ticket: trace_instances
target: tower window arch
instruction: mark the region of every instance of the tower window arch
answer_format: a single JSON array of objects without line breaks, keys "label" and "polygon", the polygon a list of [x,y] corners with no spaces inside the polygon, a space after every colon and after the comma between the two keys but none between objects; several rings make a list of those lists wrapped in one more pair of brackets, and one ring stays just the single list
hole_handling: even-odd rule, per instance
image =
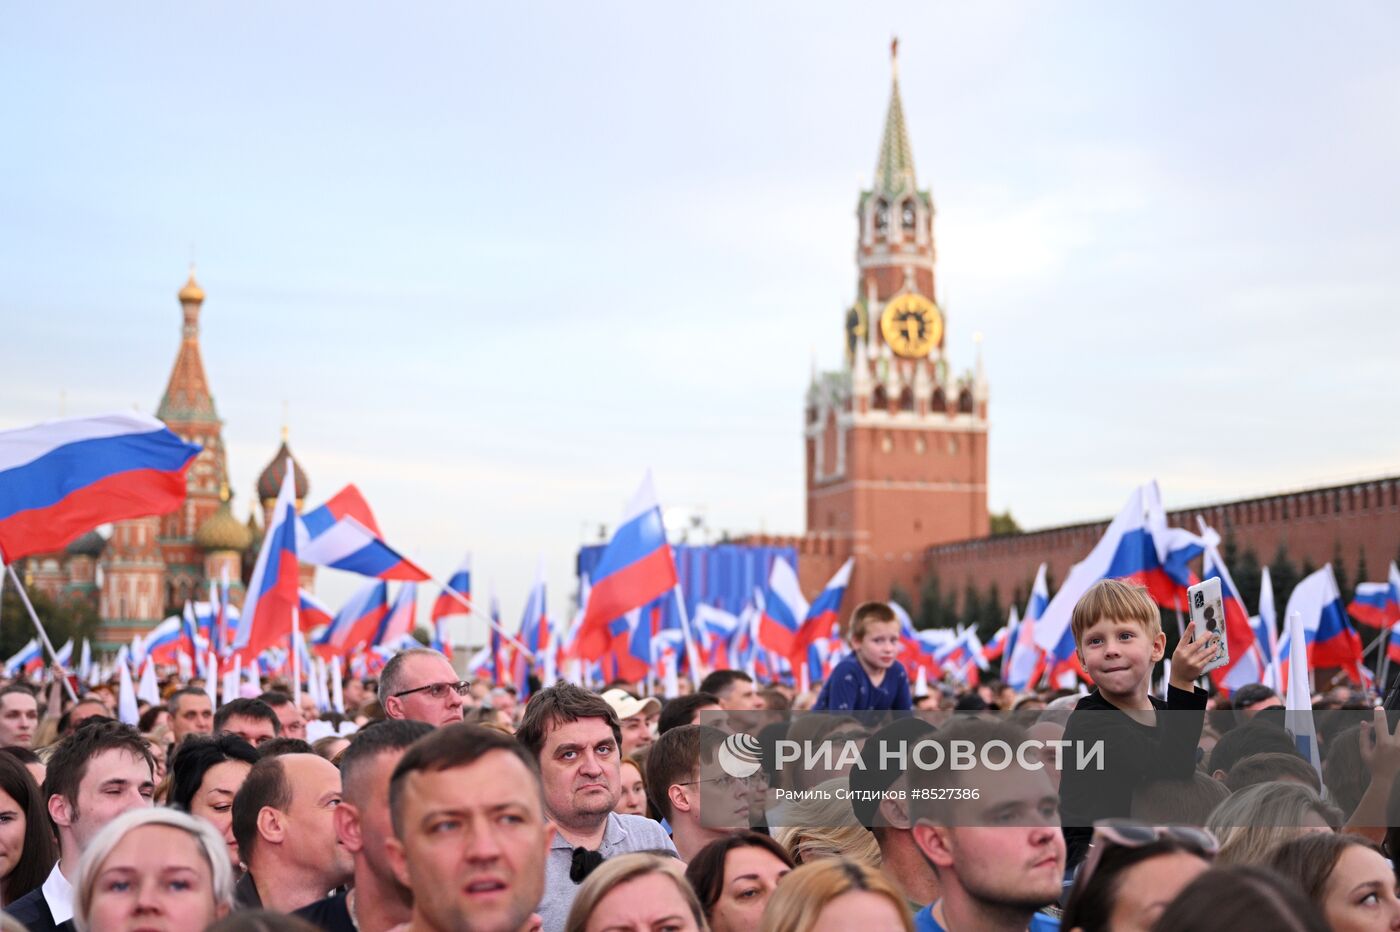
[{"label": "tower window arch", "polygon": [[872,397],[872,408],[876,410],[885,410],[888,406],[888,398],[886,390],[883,385],[879,385],[874,390]]},{"label": "tower window arch", "polygon": [[884,234],[888,231],[889,221],[889,203],[882,198],[877,201],[874,220],[875,228],[875,232],[880,235]]},{"label": "tower window arch", "polygon": [[915,399],[911,387],[905,386],[900,394],[899,401],[899,410],[910,412],[914,411],[915,407]]},{"label": "tower window arch", "polygon": [[932,394],[930,404],[931,410],[937,412],[946,412],[947,408],[947,400],[946,395],[942,387],[936,387]]},{"label": "tower window arch", "polygon": [[914,203],[912,199],[906,199],[903,203],[901,209],[901,217],[903,229],[911,232],[915,230],[916,222],[916,212]]},{"label": "tower window arch", "polygon": [[960,413],[972,413],[974,409],[973,399],[971,391],[967,388],[963,388],[959,395],[958,402],[958,409]]}]

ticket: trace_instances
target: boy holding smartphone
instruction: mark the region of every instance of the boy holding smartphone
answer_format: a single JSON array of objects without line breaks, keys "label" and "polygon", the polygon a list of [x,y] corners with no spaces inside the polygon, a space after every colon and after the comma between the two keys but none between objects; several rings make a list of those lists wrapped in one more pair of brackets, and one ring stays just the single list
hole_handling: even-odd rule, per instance
[{"label": "boy holding smartphone", "polygon": [[[1157,607],[1142,586],[1108,578],[1093,585],[1073,608],[1071,627],[1079,660],[1097,688],[1078,703],[1062,736],[1069,744],[1060,789],[1068,867],[1072,868],[1085,856],[1095,820],[1130,817],[1133,794],[1139,787],[1157,780],[1190,778],[1194,771],[1207,694],[1193,685],[1218,649],[1217,636],[1193,640],[1194,622],[1188,625],[1173,654],[1167,700],[1150,696],[1151,673],[1164,654],[1166,642]],[[1102,741],[1102,766],[1075,767],[1078,747],[1089,748]]]}]

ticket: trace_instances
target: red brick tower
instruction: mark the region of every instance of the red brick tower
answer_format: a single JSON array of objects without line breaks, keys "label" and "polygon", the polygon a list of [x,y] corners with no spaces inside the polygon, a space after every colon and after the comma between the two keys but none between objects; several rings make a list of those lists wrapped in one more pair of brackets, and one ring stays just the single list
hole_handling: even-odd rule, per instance
[{"label": "red brick tower", "polygon": [[872,189],[861,193],[857,208],[858,229],[856,298],[846,317],[846,365],[841,371],[815,375],[807,395],[806,436],[807,534],[830,539],[835,563],[852,554],[857,558],[852,584],[854,600],[887,599],[894,585],[917,597],[922,578],[924,548],[937,543],[985,536],[990,529],[986,502],[988,393],[979,355],[975,371],[954,377],[944,353],[946,317],[936,300],[932,197],[927,190],[918,190],[901,101],[896,58],[891,93]]}]

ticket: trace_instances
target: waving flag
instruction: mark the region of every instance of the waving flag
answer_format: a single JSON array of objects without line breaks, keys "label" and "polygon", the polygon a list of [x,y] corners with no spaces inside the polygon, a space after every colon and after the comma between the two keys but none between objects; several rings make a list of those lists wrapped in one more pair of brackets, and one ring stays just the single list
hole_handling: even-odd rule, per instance
[{"label": "waving flag", "polygon": [[[528,674],[550,646],[551,628],[547,610],[546,589],[543,558],[538,562],[536,578],[529,593],[522,616],[518,637],[528,651],[536,657],[534,661],[521,651],[515,650],[512,678],[523,699],[528,693]],[[590,593],[590,605],[593,597]]]},{"label": "waving flag", "polygon": [[448,579],[444,591],[439,594],[432,607],[431,618],[435,624],[441,618],[468,615],[468,609],[457,599],[452,596],[447,590],[458,594],[470,604],[472,592],[471,580],[472,558],[469,552],[462,562]]},{"label": "waving flag", "polygon": [[1256,641],[1263,656],[1267,669],[1265,684],[1281,693],[1282,685],[1279,676],[1278,630],[1273,590],[1269,567],[1265,566],[1261,571],[1259,606],[1259,615],[1251,617],[1251,625],[1255,629]]},{"label": "waving flag", "polygon": [[758,636],[760,644],[766,649],[784,657],[792,656],[797,645],[800,622],[809,614],[809,606],[801,591],[796,571],[785,559],[778,557],[773,563],[767,588],[762,595],[760,623]]},{"label": "waving flag", "polygon": [[1049,601],[1047,578],[1047,565],[1043,562],[1038,569],[1024,615],[1017,626],[1018,630],[1014,643],[1009,649],[1007,663],[1004,668],[1004,680],[1018,692],[1039,681],[1044,670],[1045,652],[1036,642],[1035,631]]},{"label": "waving flag", "polygon": [[1144,586],[1159,605],[1171,607],[1184,599],[1184,588],[1193,581],[1187,566],[1189,560],[1203,552],[1207,540],[1183,529],[1168,528],[1157,485],[1154,481],[1134,490],[1124,507],[1111,522],[1089,555],[1071,568],[1067,579],[1046,606],[1044,614],[1035,625],[1035,643],[1049,654],[1047,660],[1058,664],[1069,659],[1075,652],[1070,622],[1073,606],[1093,584],[1103,579],[1126,579]]},{"label": "waving flag", "polygon": [[[1299,615],[1305,638],[1308,662],[1311,669],[1342,668],[1357,682],[1361,682],[1362,647],[1359,636],[1348,621],[1330,562],[1298,583],[1288,600],[1285,616]],[[1290,631],[1279,646],[1279,656],[1283,658],[1282,679],[1288,684],[1292,629],[1290,621]]]},{"label": "waving flag", "polygon": [[839,612],[844,595],[849,584],[855,561],[853,557],[847,559],[834,575],[804,615],[804,620],[794,640],[793,647],[788,656],[793,659],[806,655],[809,647],[817,640],[831,638],[839,623]]},{"label": "waving flag", "polygon": [[156,418],[135,414],[117,414],[100,417],[52,421],[21,429],[0,432],[0,560],[7,564],[32,554],[58,550],[81,534],[107,522],[171,512],[186,498],[186,471],[202,447],[184,442]]},{"label": "waving flag", "polygon": [[592,576],[592,586],[584,619],[571,646],[571,655],[595,662],[609,651],[611,640],[609,623],[649,603],[676,587],[678,577],[649,471],[625,512],[621,523],[605,550]]},{"label": "waving flag", "polygon": [[148,657],[161,664],[176,665],[176,655],[185,633],[182,616],[171,615],[149,631],[142,640],[140,650],[133,650],[136,665],[140,669]]},{"label": "waving flag", "polygon": [[1359,622],[1373,628],[1388,628],[1400,620],[1400,569],[1393,561],[1389,567],[1389,576],[1387,582],[1381,583],[1362,582],[1357,584],[1354,597],[1347,609],[1349,614]]},{"label": "waving flag", "polygon": [[412,636],[416,623],[416,606],[417,584],[413,582],[403,582],[388,613],[383,619],[373,641],[373,645],[382,647],[403,642],[403,638]]},{"label": "waving flag", "polygon": [[71,671],[71,663],[74,646],[74,641],[70,638],[65,644],[56,651],[54,661],[60,667],[66,671]]},{"label": "waving flag", "polygon": [[299,626],[303,633],[309,632],[316,628],[333,624],[334,616],[329,607],[303,588],[299,593]]},{"label": "waving flag", "polygon": [[4,668],[4,675],[8,678],[18,677],[21,673],[29,674],[43,667],[43,648],[36,637],[28,641],[18,652],[5,661]]},{"label": "waving flag", "polygon": [[300,556],[305,562],[386,580],[423,581],[430,579],[427,573],[392,549],[374,532],[353,516],[348,515],[338,520],[318,536],[308,536],[301,546]]},{"label": "waving flag", "polygon": [[981,651],[981,658],[989,664],[1003,659],[1007,647],[1011,629],[1010,625],[1004,625],[995,631],[992,637],[983,647]]},{"label": "waving flag", "polygon": [[376,537],[382,536],[371,509],[366,501],[355,485],[351,484],[342,489],[320,506],[302,515],[302,523],[309,538],[317,538],[333,528],[337,522],[347,517],[353,518]]},{"label": "waving flag", "polygon": [[731,668],[729,657],[731,643],[735,637],[739,624],[739,617],[716,606],[700,602],[696,607],[693,620],[707,664],[710,669],[726,669]]},{"label": "waving flag", "polygon": [[315,649],[320,654],[338,655],[366,645],[373,639],[388,611],[387,584],[381,580],[372,580],[356,590],[337,613],[315,643]]},{"label": "waving flag", "polygon": [[292,611],[299,603],[299,577],[295,483],[295,466],[289,463],[250,581],[232,649],[253,657],[290,636],[292,629]]},{"label": "waving flag", "polygon": [[907,672],[917,673],[923,671],[926,677],[930,672],[935,678],[942,675],[942,665],[935,655],[938,644],[923,636],[934,632],[921,632],[916,630],[906,609],[898,603],[892,601],[887,603],[900,622],[902,650],[899,659],[905,665]]}]

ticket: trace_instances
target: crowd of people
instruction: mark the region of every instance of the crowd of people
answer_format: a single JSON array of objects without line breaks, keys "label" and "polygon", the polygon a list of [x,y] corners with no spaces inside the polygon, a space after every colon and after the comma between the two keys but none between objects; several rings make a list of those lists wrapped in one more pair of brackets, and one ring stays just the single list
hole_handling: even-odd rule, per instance
[{"label": "crowd of people", "polygon": [[[138,725],[119,723],[113,691],[101,686],[71,700],[58,686],[0,685],[0,929],[56,930],[536,930],[547,932],[1033,930],[1400,930],[1400,901],[1391,855],[1400,841],[1400,739],[1371,697],[1342,688],[1313,698],[1323,767],[1313,767],[1279,716],[1280,696],[1260,683],[1216,696],[1196,684],[1212,648],[1209,639],[1181,638],[1164,692],[1150,688],[1165,646],[1155,605],[1136,587],[1111,581],[1094,586],[1076,608],[1071,628],[1093,691],[1013,690],[996,681],[958,688],[939,683],[917,696],[891,658],[880,609],[861,605],[847,622],[854,662],[806,695],[737,670],[714,670],[694,689],[664,700],[634,682],[596,691],[563,681],[537,686],[522,703],[514,688],[462,680],[445,656],[428,648],[401,651],[372,680],[345,679],[346,715],[322,712],[278,681],[216,707],[199,682],[166,682],[164,703],[141,707]],[[1103,767],[1082,769],[1048,755],[1012,776],[980,757],[968,769],[939,764],[916,774],[869,766],[891,742],[935,737],[988,746],[1106,738]],[[860,761],[779,773],[768,762],[746,777],[715,767],[737,733],[854,744]],[[871,724],[860,711],[894,712]]]}]

